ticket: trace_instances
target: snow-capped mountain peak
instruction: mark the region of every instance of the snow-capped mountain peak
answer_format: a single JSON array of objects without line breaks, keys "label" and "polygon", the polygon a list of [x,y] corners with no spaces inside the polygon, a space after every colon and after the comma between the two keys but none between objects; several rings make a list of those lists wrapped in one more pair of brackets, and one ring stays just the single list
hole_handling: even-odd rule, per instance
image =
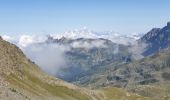
[{"label": "snow-capped mountain peak", "polygon": [[97,38],[93,31],[86,29],[88,28],[84,28],[79,30],[78,29],[72,30],[74,31],[69,31],[59,34],[55,34],[51,35],[54,37],[52,38],[59,39],[63,37],[74,39],[79,38]]},{"label": "snow-capped mountain peak", "polygon": [[79,30],[77,29],[76,29],[72,31],[68,31],[61,34],[56,34],[50,35],[55,39],[59,39],[63,37],[71,39],[84,38],[102,38],[110,40],[115,43],[122,44],[126,45],[131,43],[135,41],[141,37],[141,35],[136,33],[128,34],[129,35],[125,34],[121,34],[113,31],[99,32],[97,32],[90,30],[86,28],[83,28]]},{"label": "snow-capped mountain peak", "polygon": [[[70,39],[86,38],[90,39],[88,38],[94,39],[98,38],[102,38],[110,40],[115,43],[121,44],[128,45],[134,42],[142,36],[143,35],[135,33],[129,34],[121,34],[117,32],[112,31],[98,32],[93,31],[88,29],[85,27],[81,29],[80,30],[76,29],[72,31],[68,31],[63,33],[57,34],[53,34],[47,35],[53,38],[54,39],[61,39],[63,37]],[[22,34],[24,35],[13,36],[11,35],[2,35],[2,39],[3,38],[8,41],[16,44],[22,47],[25,47],[29,45],[34,43],[46,41],[48,38],[47,36],[43,35],[26,35]]]}]

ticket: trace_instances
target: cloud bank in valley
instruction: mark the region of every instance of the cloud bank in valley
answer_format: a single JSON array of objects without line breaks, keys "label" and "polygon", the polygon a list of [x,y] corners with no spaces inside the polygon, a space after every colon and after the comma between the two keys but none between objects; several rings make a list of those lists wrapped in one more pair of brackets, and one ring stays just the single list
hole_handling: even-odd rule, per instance
[{"label": "cloud bank in valley", "polygon": [[73,48],[83,48],[90,49],[95,47],[96,48],[100,48],[98,47],[103,48],[105,48],[107,46],[103,43],[106,41],[100,40],[96,40],[91,42],[83,41],[74,41],[70,46]]},{"label": "cloud bank in valley", "polygon": [[48,73],[53,75],[57,75],[57,74],[60,69],[61,68],[66,67],[65,57],[64,52],[68,51],[69,49],[68,47],[60,45],[54,44],[33,44],[27,47],[22,48],[23,51],[27,56],[29,58],[41,67],[42,69],[43,70]]},{"label": "cloud bank in valley", "polygon": [[137,41],[132,44],[131,45],[129,48],[129,52],[132,54],[133,58],[137,60],[143,58],[144,56],[142,54],[145,50],[148,45],[149,44],[147,44],[143,42],[139,42]]},{"label": "cloud bank in valley", "polygon": [[53,43],[44,43],[46,42],[40,43],[35,43],[28,45],[30,46],[20,45],[22,46],[21,48],[23,51],[27,56],[29,58],[41,67],[42,69],[43,70],[49,74],[56,76],[56,75],[60,74],[59,72],[62,68],[66,68],[67,66],[66,55],[65,55],[67,51],[71,50],[71,48],[84,48],[88,50],[89,49],[96,47],[96,48],[100,47],[104,48],[106,47],[103,40],[98,40],[100,41],[94,41],[89,43],[89,42],[76,41],[68,45]]},{"label": "cloud bank in valley", "polygon": [[[67,67],[67,64],[65,58],[65,52],[69,51],[72,48],[83,48],[90,49],[94,47],[99,48],[97,47],[104,48],[106,47],[103,40],[89,42],[85,41],[76,41],[72,43],[69,45],[65,45],[50,43],[48,44],[44,42],[47,40],[47,36],[41,35],[19,35],[13,36],[8,35],[4,35],[1,37],[5,40],[15,44],[22,49],[22,50],[26,55],[29,58],[38,65],[46,72],[53,75],[56,75],[61,68],[63,68]],[[67,32],[66,32],[62,34],[53,34],[52,36],[56,39],[62,38],[63,36],[70,39],[83,38],[101,38],[108,39],[119,44],[126,44],[126,45],[136,40],[136,39],[131,37],[123,36],[119,34],[111,32],[107,33],[97,33],[92,31],[86,30],[79,30],[81,31],[76,30],[75,31]],[[129,51],[133,52],[135,56],[140,56],[137,54],[142,53],[139,51],[141,51],[137,44],[135,44],[133,49],[129,49]],[[119,46],[117,45],[116,49],[113,51],[115,54],[119,52]]]}]

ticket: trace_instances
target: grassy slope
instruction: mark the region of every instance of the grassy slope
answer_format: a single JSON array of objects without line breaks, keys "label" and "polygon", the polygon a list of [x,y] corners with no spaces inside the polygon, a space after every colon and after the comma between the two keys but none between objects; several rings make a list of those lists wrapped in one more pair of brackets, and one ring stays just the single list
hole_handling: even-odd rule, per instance
[{"label": "grassy slope", "polygon": [[[44,81],[38,78],[33,76],[33,71],[37,71],[34,69],[35,70],[29,69],[25,69],[24,76],[25,74],[26,78],[22,80],[17,77],[16,75],[12,74],[8,75],[7,78],[6,78],[11,85],[10,90],[17,93],[23,89],[25,91],[27,91],[19,94],[23,95],[27,98],[32,98],[25,92],[33,93],[35,95],[32,99],[35,97],[37,99],[43,99],[47,100],[50,96],[50,99],[56,99],[73,100],[93,100],[91,99],[98,100],[123,100],[125,99],[130,100],[134,100],[138,99],[143,100],[152,100],[149,98],[145,98],[141,96],[130,93],[122,89],[113,87],[104,88],[93,90],[74,87],[67,85],[66,86],[59,84],[58,85],[46,82],[47,81],[54,80],[59,82],[56,83],[65,83],[62,81],[53,79],[52,77],[48,77],[48,76],[45,77],[46,81]],[[40,73],[38,74],[42,74],[44,73]],[[26,93],[26,95],[24,94],[25,93]]]}]

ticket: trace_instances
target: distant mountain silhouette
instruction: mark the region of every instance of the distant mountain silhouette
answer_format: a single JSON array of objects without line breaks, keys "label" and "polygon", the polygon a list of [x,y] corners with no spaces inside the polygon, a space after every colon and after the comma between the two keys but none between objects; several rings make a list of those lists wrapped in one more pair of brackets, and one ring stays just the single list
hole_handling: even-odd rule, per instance
[{"label": "distant mountain silhouette", "polygon": [[168,48],[170,45],[170,22],[169,22],[166,24],[168,25],[162,28],[154,28],[145,35],[138,41],[143,42],[144,42],[148,44],[147,48],[146,49],[143,53],[144,56],[152,55],[153,54],[161,50],[161,49]]}]

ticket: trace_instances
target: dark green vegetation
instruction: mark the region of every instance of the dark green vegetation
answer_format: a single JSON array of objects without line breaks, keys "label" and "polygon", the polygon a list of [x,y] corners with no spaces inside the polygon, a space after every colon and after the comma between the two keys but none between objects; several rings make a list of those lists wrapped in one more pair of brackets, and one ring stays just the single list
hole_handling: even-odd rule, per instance
[{"label": "dark green vegetation", "polygon": [[162,78],[166,80],[170,80],[170,73],[169,72],[165,72],[163,73],[162,74]]}]

